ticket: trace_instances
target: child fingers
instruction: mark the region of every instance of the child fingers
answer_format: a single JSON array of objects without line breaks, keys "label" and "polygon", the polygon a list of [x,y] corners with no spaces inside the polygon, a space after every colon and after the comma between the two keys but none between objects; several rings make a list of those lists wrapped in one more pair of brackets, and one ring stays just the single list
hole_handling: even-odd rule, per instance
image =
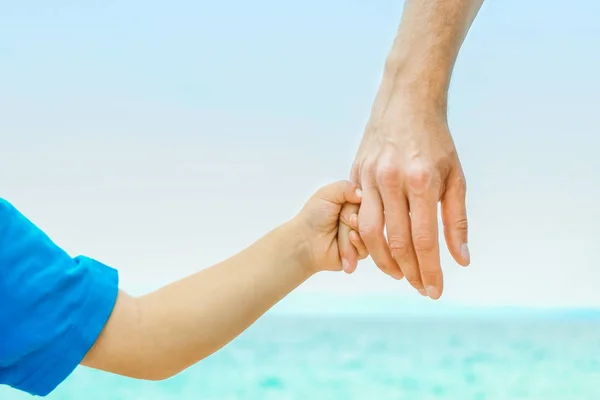
[{"label": "child fingers", "polygon": [[349,236],[351,231],[350,227],[341,221],[340,220],[338,227],[338,233],[337,238],[340,260],[341,258],[342,267],[343,271],[350,274],[355,270],[358,263],[359,256],[356,247],[352,244]]},{"label": "child fingers", "polygon": [[352,273],[356,268],[358,263],[359,257],[356,247],[352,244],[350,239],[351,225],[353,219],[357,220],[357,215],[359,207],[358,205],[350,203],[344,203],[340,212],[340,217],[338,227],[338,233],[337,237],[340,256],[342,264],[342,269],[347,273]]},{"label": "child fingers", "polygon": [[320,198],[331,203],[342,205],[347,202],[354,203],[356,204],[361,202],[362,192],[356,185],[348,181],[338,181],[322,188],[315,194]]},{"label": "child fingers", "polygon": [[365,245],[363,241],[358,233],[358,217],[359,205],[347,203],[341,209],[340,218],[343,224],[347,225],[346,229],[350,231],[343,234],[347,234],[351,244],[353,245],[357,252],[358,258],[359,260],[368,257],[368,252]]}]

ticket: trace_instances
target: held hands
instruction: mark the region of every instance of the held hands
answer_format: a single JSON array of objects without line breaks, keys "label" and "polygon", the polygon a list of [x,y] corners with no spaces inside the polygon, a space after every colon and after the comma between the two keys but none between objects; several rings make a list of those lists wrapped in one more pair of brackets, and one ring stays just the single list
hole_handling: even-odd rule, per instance
[{"label": "held hands", "polygon": [[[456,261],[463,266],[470,264],[467,242],[467,224],[465,204],[466,187],[464,175],[446,124],[441,121],[430,135],[437,136],[435,142],[429,142],[432,138],[419,138],[426,143],[415,144],[415,141],[398,134],[383,138],[385,132],[366,133],[353,169],[352,182],[340,181],[323,187],[312,196],[292,222],[301,239],[304,257],[312,273],[324,270],[354,272],[358,262],[371,254],[378,267],[396,279],[406,278],[421,294],[436,299],[441,296],[443,285],[437,237],[437,202],[442,201],[442,217],[447,245]],[[387,241],[383,231],[387,224]],[[418,147],[428,150],[420,154]],[[361,183],[362,191],[354,181]]]},{"label": "held hands", "polygon": [[[294,227],[294,232],[299,234],[305,254],[305,258],[311,272],[344,270],[351,273],[356,268],[358,261],[368,257],[366,248],[357,231],[357,216],[360,203],[362,199],[362,192],[354,185],[347,181],[340,181],[321,188],[309,199],[301,211],[291,222]],[[344,259],[340,256],[342,248],[345,255]]]},{"label": "held hands", "polygon": [[[447,246],[456,262],[465,267],[471,262],[467,243],[467,219],[465,203],[466,183],[459,159],[443,113],[427,112],[412,108],[403,102],[391,99],[387,109],[375,107],[366,130],[352,169],[352,179],[363,191],[363,199],[358,218],[359,233],[374,261],[383,272],[397,279],[407,278],[410,284],[423,295],[437,300],[443,292],[443,277],[440,262],[438,235],[438,202],[441,202],[443,229]],[[344,257],[351,256],[342,251]]]}]

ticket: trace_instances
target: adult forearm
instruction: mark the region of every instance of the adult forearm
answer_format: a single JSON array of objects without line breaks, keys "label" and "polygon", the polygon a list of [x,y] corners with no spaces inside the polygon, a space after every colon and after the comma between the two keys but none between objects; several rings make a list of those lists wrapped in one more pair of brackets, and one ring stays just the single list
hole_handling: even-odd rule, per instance
[{"label": "adult forearm", "polygon": [[484,0],[406,0],[403,14],[399,29],[386,63],[382,82],[375,106],[375,111],[384,112],[391,96],[409,98],[412,106],[432,108],[445,112],[447,104],[447,93],[453,68],[463,41]]},{"label": "adult forearm", "polygon": [[[86,365],[123,375],[145,379],[162,379],[173,375],[213,353],[229,342],[246,329],[270,308],[308,278],[312,273],[305,267],[300,255],[303,250],[296,247],[293,233],[285,225],[270,233],[248,248],[230,259],[165,287],[155,292],[133,300],[124,300],[122,306],[118,306],[92,352]],[[93,363],[94,353],[103,355],[94,357],[102,362]]]}]

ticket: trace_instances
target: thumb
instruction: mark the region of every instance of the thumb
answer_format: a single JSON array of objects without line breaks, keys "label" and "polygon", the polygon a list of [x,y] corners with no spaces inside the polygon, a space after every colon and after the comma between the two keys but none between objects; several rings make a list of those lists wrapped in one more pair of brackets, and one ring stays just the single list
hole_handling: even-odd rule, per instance
[{"label": "thumb", "polygon": [[326,201],[340,206],[347,202],[350,203],[357,204],[361,202],[362,193],[360,189],[358,189],[356,185],[348,181],[338,181],[321,188],[314,196]]},{"label": "thumb", "polygon": [[466,181],[461,170],[459,174],[450,175],[447,188],[441,201],[442,213],[442,219],[444,227],[444,233],[447,245],[449,250],[456,262],[463,266],[468,266],[470,263],[470,255],[468,245],[468,226],[466,208]]}]

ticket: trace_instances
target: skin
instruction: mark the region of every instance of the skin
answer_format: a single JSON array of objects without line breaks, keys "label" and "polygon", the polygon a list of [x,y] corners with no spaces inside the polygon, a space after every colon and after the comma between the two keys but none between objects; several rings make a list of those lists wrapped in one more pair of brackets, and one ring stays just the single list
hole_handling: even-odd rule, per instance
[{"label": "skin", "polygon": [[451,75],[459,50],[483,0],[406,0],[400,28],[385,66],[384,73],[351,173],[351,180],[362,189],[362,208],[357,206],[361,199],[349,182],[339,182],[321,189],[294,219],[272,231],[247,249],[232,258],[145,296],[136,298],[120,292],[113,312],[103,332],[83,361],[86,366],[136,378],[155,380],[168,378],[217,351],[241,333],[276,303],[315,273],[324,270],[354,272],[359,259],[366,257],[368,250],[381,270],[397,279],[405,278],[422,294],[437,300],[442,294],[443,284],[437,236],[437,203],[441,202],[445,237],[449,250],[458,263],[466,266],[471,262],[467,244],[466,187],[464,175],[447,123],[447,94]]},{"label": "skin", "polygon": [[313,275],[321,271],[341,271],[342,263],[339,253],[340,245],[353,248],[352,256],[357,260],[367,257],[366,249],[358,234],[343,224],[343,232],[338,232],[339,220],[347,221],[356,210],[361,200],[361,193],[351,182],[341,181],[322,188],[309,200],[297,216],[283,225],[278,227],[238,254],[220,263],[144,296],[136,297],[120,292],[113,312],[100,336],[81,364],[86,366],[138,379],[161,380],[172,376],[212,354],[234,339],[281,299]]},{"label": "skin", "polygon": [[[356,227],[374,261],[383,272],[397,279],[405,278],[423,295],[437,300],[442,294],[443,282],[438,237],[438,202],[441,202],[442,218],[446,243],[452,256],[460,265],[467,266],[470,262],[467,233],[466,182],[447,122],[447,95],[452,71],[462,43],[484,0],[406,0],[400,27],[385,65],[383,77],[351,171],[351,180],[362,188],[364,195]],[[350,247],[341,249],[343,258],[354,260]],[[350,262],[346,272],[352,272],[356,263]]]}]

